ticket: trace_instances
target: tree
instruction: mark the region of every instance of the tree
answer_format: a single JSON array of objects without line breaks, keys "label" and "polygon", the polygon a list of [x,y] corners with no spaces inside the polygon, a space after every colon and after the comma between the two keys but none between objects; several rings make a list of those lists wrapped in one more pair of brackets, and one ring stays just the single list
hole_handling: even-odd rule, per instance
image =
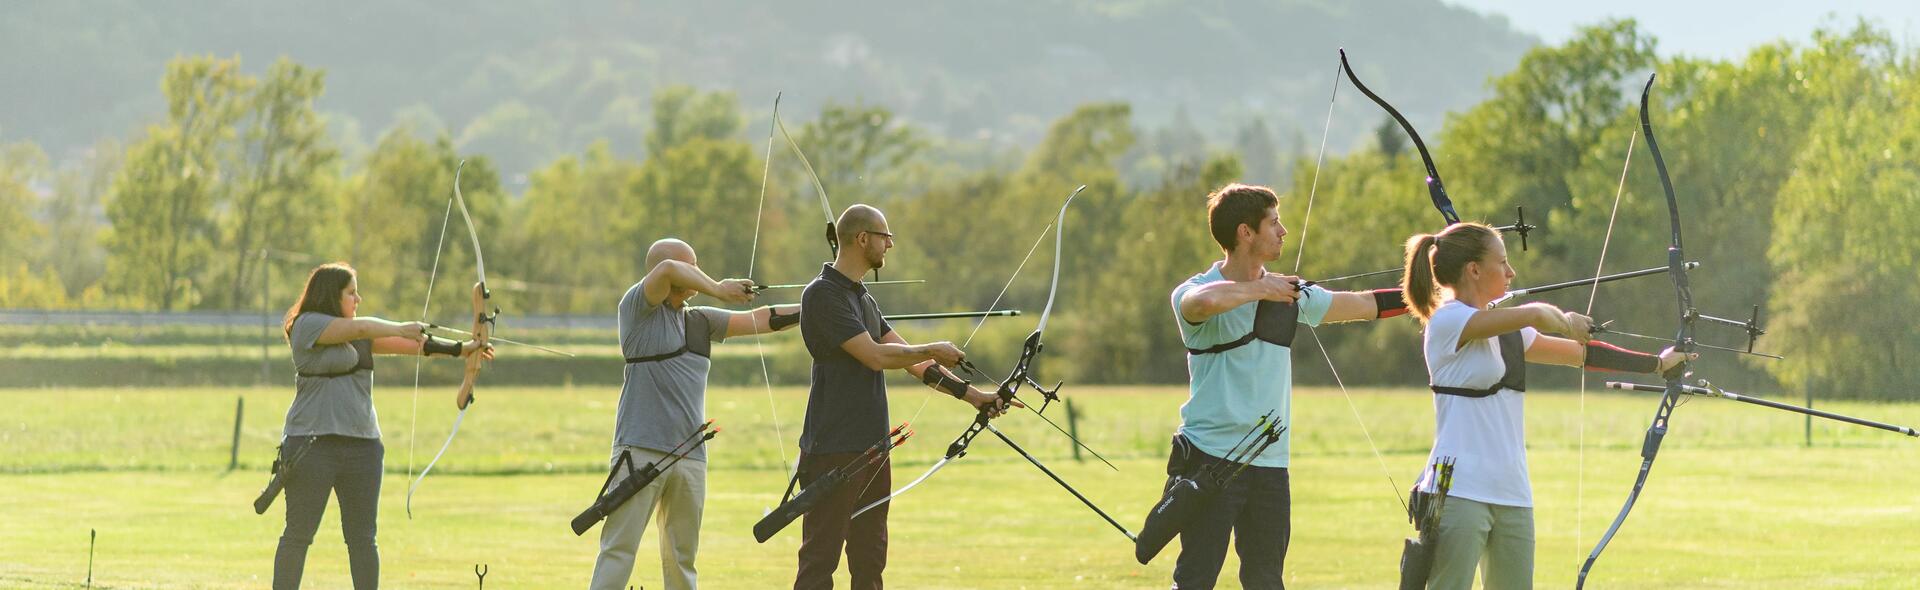
[{"label": "tree", "polygon": [[1284,179],[1281,164],[1281,158],[1272,134],[1263,117],[1254,117],[1240,128],[1236,136],[1235,147],[1244,171],[1241,181],[1257,184],[1270,185],[1281,183]]},{"label": "tree", "polygon": [[149,128],[147,136],[130,149],[126,165],[117,178],[106,210],[113,229],[107,240],[109,281],[144,305],[171,311],[200,297],[199,280],[213,249],[216,232],[215,207],[221,200],[223,164],[228,162],[236,122],[244,115],[248,81],[238,72],[238,61],[203,57],[170,61],[162,86],[168,102],[167,122]]},{"label": "tree", "polygon": [[649,216],[642,200],[631,193],[639,182],[640,166],[616,157],[607,143],[597,142],[582,155],[567,155],[533,174],[526,196],[516,207],[514,218],[524,220],[511,229],[513,249],[499,258],[515,260],[527,281],[541,286],[530,291],[524,308],[559,313],[609,313],[615,300],[628,284],[638,281],[635,259],[643,259],[647,243],[628,241],[617,231],[622,219],[643,219]]},{"label": "tree", "polygon": [[222,304],[228,308],[246,307],[258,285],[256,264],[262,248],[293,251],[309,250],[334,230],[326,221],[335,207],[330,190],[336,171],[337,152],[328,142],[324,125],[312,106],[324,89],[324,74],[283,59],[271,66],[266,78],[247,99],[246,125],[238,153],[242,160],[235,163],[233,199],[223,220],[225,243],[220,246],[232,258],[227,270],[229,292]]},{"label": "tree", "polygon": [[1863,29],[1844,35],[1817,34],[1821,46],[1807,55],[1819,84],[1798,85],[1820,106],[1772,211],[1772,228],[1788,228],[1772,235],[1766,256],[1776,277],[1769,309],[1773,322],[1768,347],[1789,357],[1764,366],[1782,384],[1816,383],[1821,394],[1910,400],[1920,368],[1909,360],[1920,347],[1920,334],[1908,329],[1888,329],[1890,319],[1909,317],[1920,299],[1913,275],[1920,262],[1920,233],[1913,230],[1920,208],[1920,168],[1911,152],[1920,142],[1920,131],[1911,124],[1920,113],[1920,90],[1909,82],[1920,70],[1885,34]]},{"label": "tree", "polygon": [[892,196],[905,189],[908,183],[887,183],[881,178],[898,178],[902,168],[926,147],[927,141],[913,129],[898,122],[892,112],[882,107],[857,104],[851,106],[829,103],[822,111],[819,118],[804,125],[795,138],[813,161],[829,193],[841,206],[874,201],[879,197]]},{"label": "tree", "polygon": [[119,143],[112,140],[104,140],[91,149],[75,168],[60,171],[55,178],[53,194],[44,204],[43,212],[48,230],[48,239],[43,258],[49,269],[59,276],[68,297],[89,300],[105,296],[99,283],[105,272],[105,252],[101,245],[102,230],[96,218],[118,172],[125,155]]},{"label": "tree", "polygon": [[[460,326],[464,321],[447,321],[470,312],[463,296],[473,283],[467,280],[475,262],[466,222],[458,212],[449,210],[455,176],[462,158],[444,135],[431,142],[416,138],[408,127],[389,130],[362,166],[363,172],[349,182],[351,189],[341,211],[350,241],[344,256],[360,270],[360,287],[368,314],[411,319],[419,314],[413,307],[427,298],[427,279],[438,268],[432,300],[441,322]],[[500,223],[504,200],[496,171],[485,157],[470,156],[459,181],[485,254],[505,233]],[[490,279],[505,269],[491,268]]]}]

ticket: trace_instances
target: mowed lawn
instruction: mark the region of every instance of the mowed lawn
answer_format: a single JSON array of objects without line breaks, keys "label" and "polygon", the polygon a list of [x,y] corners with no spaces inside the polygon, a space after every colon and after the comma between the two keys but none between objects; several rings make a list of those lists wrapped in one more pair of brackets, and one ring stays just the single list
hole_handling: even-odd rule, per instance
[{"label": "mowed lawn", "polygon": [[[0,588],[79,588],[87,573],[88,529],[98,530],[94,588],[255,588],[267,585],[284,505],[258,517],[251,512],[291,392],[277,389],[0,390]],[[1814,447],[1805,447],[1800,416],[1716,400],[1696,399],[1679,409],[1647,491],[1593,574],[1595,588],[1920,588],[1920,440],[1839,424],[1814,424]],[[474,564],[487,564],[491,588],[582,587],[590,574],[599,529],[577,538],[566,526],[601,484],[616,389],[483,388],[450,451],[420,489],[410,521],[405,512],[412,389],[389,378],[377,399],[387,450],[379,535],[385,585],[394,588],[472,588]],[[981,437],[968,455],[898,501],[892,512],[889,584],[899,588],[1166,588],[1177,544],[1147,567],[1135,563],[1127,540],[994,438]],[[1431,395],[1418,390],[1355,390],[1350,401],[1336,390],[1302,389],[1294,403],[1294,519],[1287,582],[1299,588],[1387,588],[1395,582],[1400,539],[1410,533],[1396,497],[1421,467],[1432,430]],[[1528,399],[1530,455],[1537,505],[1539,587],[1569,587],[1583,558],[1621,506],[1639,463],[1637,450],[1657,395],[1535,393]],[[800,388],[715,390],[708,409],[724,432],[714,440],[700,566],[704,588],[790,587],[799,532],[797,523],[764,545],[753,542],[749,528],[781,493],[805,406]],[[1083,440],[1118,464],[1117,472],[1089,458],[1076,463],[1065,438],[1025,411],[999,420],[1000,426],[1129,527],[1137,527],[1162,482],[1165,443],[1185,394],[1181,387],[1069,387]],[[897,385],[891,409],[901,421],[919,410],[916,438],[896,457],[896,487],[923,473],[972,417],[960,404]],[[412,469],[431,459],[452,424],[451,387],[421,390]],[[349,587],[336,511],[331,510],[308,558],[308,588]],[[1920,404],[1821,403],[1820,408],[1903,424],[1920,424]],[[246,398],[239,470],[226,471],[236,398]],[[634,584],[657,588],[659,568],[650,531]],[[1355,412],[1385,455],[1375,459]],[[1221,587],[1238,587],[1231,556]],[[1046,413],[1065,425],[1064,407]]]}]

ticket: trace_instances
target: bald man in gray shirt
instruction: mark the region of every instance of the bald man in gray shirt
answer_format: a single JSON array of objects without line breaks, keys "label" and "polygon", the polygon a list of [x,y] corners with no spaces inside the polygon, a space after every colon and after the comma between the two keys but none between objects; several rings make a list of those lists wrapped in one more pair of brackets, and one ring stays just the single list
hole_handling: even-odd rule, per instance
[{"label": "bald man in gray shirt", "polygon": [[[693,247],[678,239],[662,239],[652,244],[647,253],[648,274],[625,293],[617,307],[621,347],[626,360],[623,388],[617,411],[612,460],[628,452],[636,466],[659,461],[703,424],[710,345],[731,336],[753,335],[791,327],[798,321],[799,305],[764,306],[744,313],[687,304],[688,299],[701,293],[731,304],[749,303],[754,297],[749,279],[714,280],[699,268]],[[695,560],[704,501],[705,452],[697,448],[608,516],[603,527],[591,588],[613,590],[627,588],[643,532],[657,506],[660,518],[660,547],[665,589],[676,590],[696,588]],[[612,485],[624,477],[621,469]]]}]

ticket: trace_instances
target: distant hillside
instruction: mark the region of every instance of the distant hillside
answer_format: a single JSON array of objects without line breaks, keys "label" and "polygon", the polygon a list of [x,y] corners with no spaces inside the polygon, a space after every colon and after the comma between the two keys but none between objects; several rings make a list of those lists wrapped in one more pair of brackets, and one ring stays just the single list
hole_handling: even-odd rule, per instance
[{"label": "distant hillside", "polygon": [[[1486,78],[1511,67],[1534,40],[1509,28],[1508,22],[1430,0],[1245,0],[1187,1],[990,0],[914,3],[863,1],[819,3],[758,0],[518,3],[346,0],[301,3],[239,1],[156,2],[120,1],[14,3],[0,21],[0,135],[39,142],[56,160],[105,136],[128,136],[160,116],[159,80],[165,60],[183,54],[240,55],[255,73],[282,55],[329,72],[322,108],[335,114],[347,144],[365,143],[399,120],[445,129],[466,147],[493,153],[511,174],[606,137],[620,153],[636,155],[648,122],[647,103],[654,89],[674,82],[737,92],[745,109],[764,114],[775,91],[786,91],[791,117],[805,117],[827,100],[880,104],[901,113],[906,121],[949,136],[1029,144],[1052,119],[1093,100],[1127,100],[1145,123],[1158,125],[1183,107],[1200,128],[1216,138],[1254,116],[1264,117],[1283,138],[1318,134],[1339,46],[1348,47],[1361,73],[1423,127],[1436,126],[1442,113],[1480,100]],[[1370,125],[1344,124],[1335,146],[1361,141]],[[1375,110],[1349,109],[1355,118],[1377,119]]]}]

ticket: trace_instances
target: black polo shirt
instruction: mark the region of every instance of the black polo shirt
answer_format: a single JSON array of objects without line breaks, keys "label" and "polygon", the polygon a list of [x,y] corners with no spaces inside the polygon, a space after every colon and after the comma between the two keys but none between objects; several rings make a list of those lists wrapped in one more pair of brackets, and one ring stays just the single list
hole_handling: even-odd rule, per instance
[{"label": "black polo shirt", "polygon": [[869,369],[840,345],[864,331],[877,342],[892,330],[865,286],[826,264],[818,277],[809,283],[802,296],[800,328],[805,346],[813,360],[808,406],[800,443],[800,451],[808,453],[842,453],[863,451],[887,434],[889,416],[883,372]]}]

